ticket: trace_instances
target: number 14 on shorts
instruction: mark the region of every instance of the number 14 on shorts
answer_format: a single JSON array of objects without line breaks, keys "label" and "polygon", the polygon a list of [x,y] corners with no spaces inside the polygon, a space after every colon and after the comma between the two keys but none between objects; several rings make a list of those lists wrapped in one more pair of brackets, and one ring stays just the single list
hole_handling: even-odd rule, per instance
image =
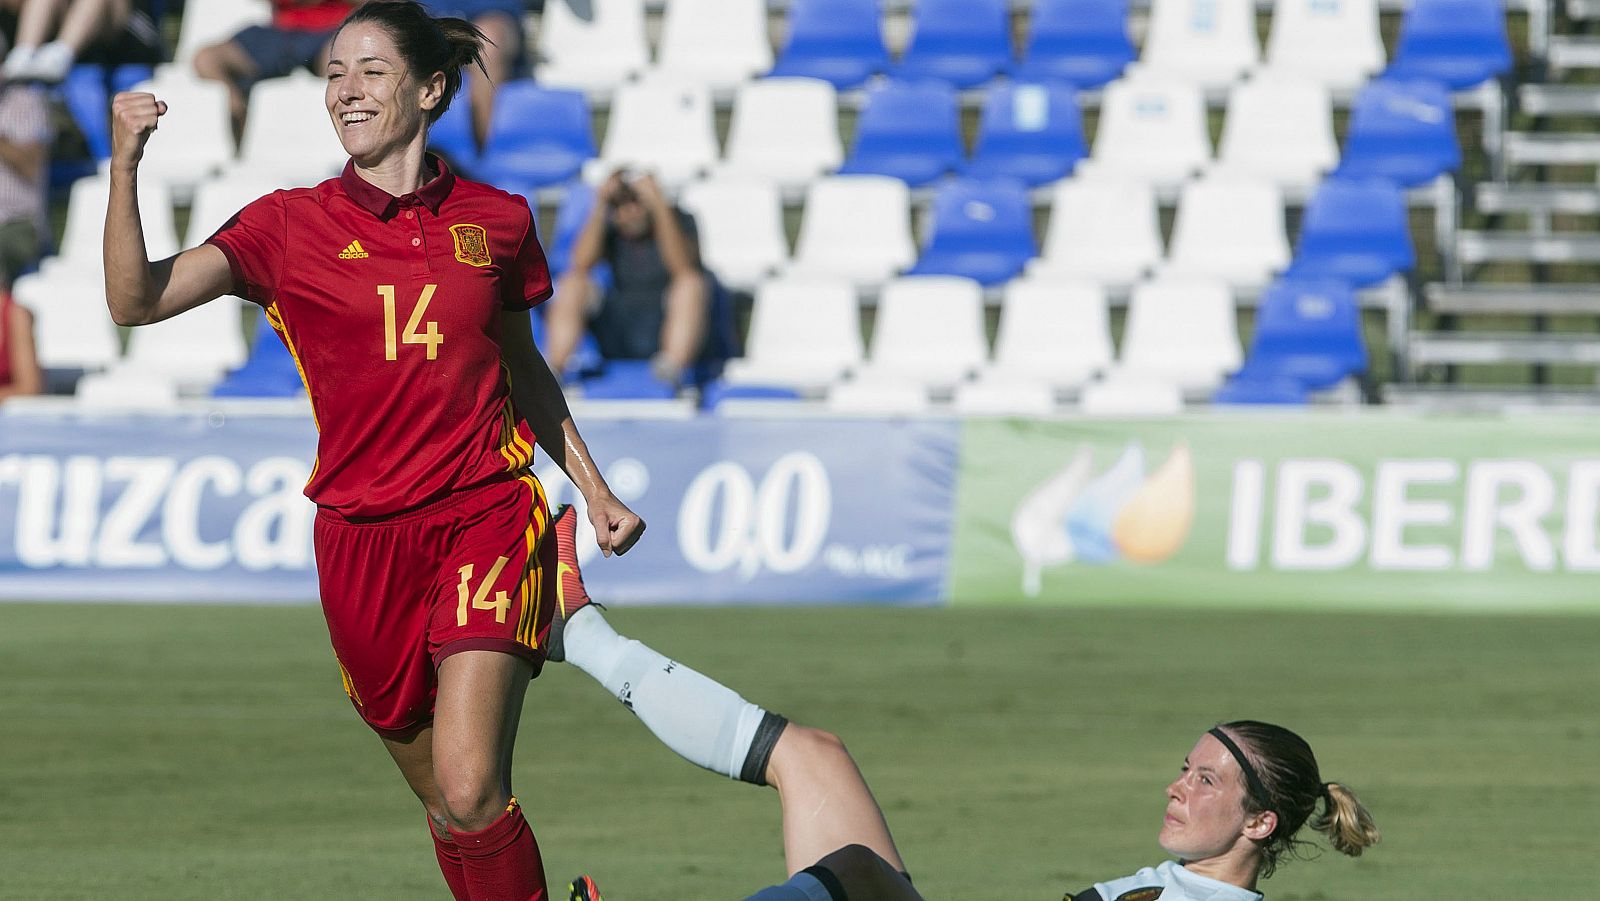
[{"label": "number 14 on shorts", "polygon": [[474,592],[471,587],[475,566],[467,563],[459,568],[460,581],[458,587],[457,626],[465,626],[468,620],[470,595],[470,608],[474,610],[494,610],[497,623],[505,623],[510,604],[509,592],[503,590],[494,592],[494,600],[488,599],[494,584],[510,559],[505,556],[500,556]]}]

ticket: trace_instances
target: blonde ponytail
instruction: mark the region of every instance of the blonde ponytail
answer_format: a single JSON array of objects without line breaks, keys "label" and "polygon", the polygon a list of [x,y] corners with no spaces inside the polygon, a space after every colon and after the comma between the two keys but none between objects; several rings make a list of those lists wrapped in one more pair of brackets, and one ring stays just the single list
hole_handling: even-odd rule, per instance
[{"label": "blonde ponytail", "polygon": [[1381,834],[1370,813],[1351,790],[1339,783],[1327,783],[1324,787],[1324,812],[1312,822],[1313,829],[1325,836],[1334,850],[1351,857],[1359,857],[1364,850],[1380,841]]}]

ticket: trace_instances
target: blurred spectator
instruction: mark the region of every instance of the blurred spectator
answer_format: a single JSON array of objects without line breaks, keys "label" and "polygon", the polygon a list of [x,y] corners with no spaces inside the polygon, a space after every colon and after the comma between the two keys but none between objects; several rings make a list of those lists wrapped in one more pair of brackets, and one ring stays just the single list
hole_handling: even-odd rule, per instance
[{"label": "blurred spectator", "polygon": [[127,0],[0,0],[0,10],[16,16],[15,44],[0,68],[0,74],[11,80],[32,80],[50,83],[60,83],[74,64],[88,56],[109,64],[158,62],[161,45],[159,31],[145,4]]},{"label": "blurred spectator", "polygon": [[359,3],[346,0],[274,0],[271,25],[248,27],[225,42],[201,48],[194,56],[194,69],[201,78],[223,82],[227,86],[236,137],[242,136],[249,89],[258,80],[286,75],[298,67],[305,67],[319,76],[325,72],[328,43],[343,18]]},{"label": "blurred spectator", "polygon": [[[0,403],[13,396],[38,394],[42,391],[43,379],[36,357],[31,313],[13,301],[8,289],[0,288]],[[8,276],[0,272],[0,280],[8,280]]]},{"label": "blurred spectator", "polygon": [[528,10],[528,4],[519,0],[423,0],[431,15],[459,17],[472,22],[482,31],[491,43],[485,50],[483,61],[488,78],[484,78],[484,73],[471,68],[468,72],[469,97],[474,134],[480,148],[486,143],[492,115],[495,88],[512,77],[522,58],[524,46],[523,18]]},{"label": "blurred spectator", "polygon": [[[650,360],[657,379],[675,386],[682,381],[685,369],[698,361],[706,344],[710,280],[701,266],[694,219],[667,201],[652,176],[630,177],[620,172],[612,174],[598,190],[594,208],[575,241],[569,270],[560,279],[546,322],[548,329],[548,361],[555,372],[562,373],[583,332],[586,318],[603,357],[614,360]],[[602,295],[593,276],[596,265],[609,264],[612,284]]]},{"label": "blurred spectator", "polygon": [[45,90],[39,86],[9,82],[0,74],[0,271],[6,274],[0,289],[9,288],[9,274],[27,272],[39,258],[44,237],[48,232],[46,196],[52,135]]}]

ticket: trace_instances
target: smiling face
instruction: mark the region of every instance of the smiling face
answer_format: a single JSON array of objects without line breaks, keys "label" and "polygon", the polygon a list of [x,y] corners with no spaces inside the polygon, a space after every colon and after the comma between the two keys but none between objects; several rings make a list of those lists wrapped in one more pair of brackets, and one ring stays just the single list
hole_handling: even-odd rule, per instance
[{"label": "smiling face", "polygon": [[331,48],[324,102],[344,150],[364,167],[371,168],[412,145],[425,142],[429,111],[438,105],[443,92],[444,74],[436,73],[424,83],[412,77],[390,34],[384,28],[369,22],[359,22],[340,29]]},{"label": "smiling face", "polygon": [[1245,780],[1237,762],[1225,746],[1209,733],[1200,738],[1186,759],[1180,776],[1167,787],[1168,804],[1160,835],[1160,844],[1169,853],[1188,862],[1220,857],[1232,852],[1254,852],[1253,844],[1270,836],[1276,824],[1276,813],[1247,813]]}]

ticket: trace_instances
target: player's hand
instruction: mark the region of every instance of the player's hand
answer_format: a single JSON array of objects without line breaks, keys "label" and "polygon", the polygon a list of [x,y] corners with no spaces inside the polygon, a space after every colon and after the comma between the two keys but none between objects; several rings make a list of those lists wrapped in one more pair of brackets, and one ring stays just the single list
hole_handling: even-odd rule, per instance
[{"label": "player's hand", "polygon": [[595,531],[597,543],[605,556],[624,554],[635,544],[646,528],[645,522],[618,499],[608,493],[605,497],[590,500],[587,505],[588,516]]},{"label": "player's hand", "polygon": [[113,98],[111,112],[112,138],[112,166],[130,168],[137,166],[142,156],[146,143],[158,126],[158,119],[167,112],[167,104],[149,93],[121,92]]}]

